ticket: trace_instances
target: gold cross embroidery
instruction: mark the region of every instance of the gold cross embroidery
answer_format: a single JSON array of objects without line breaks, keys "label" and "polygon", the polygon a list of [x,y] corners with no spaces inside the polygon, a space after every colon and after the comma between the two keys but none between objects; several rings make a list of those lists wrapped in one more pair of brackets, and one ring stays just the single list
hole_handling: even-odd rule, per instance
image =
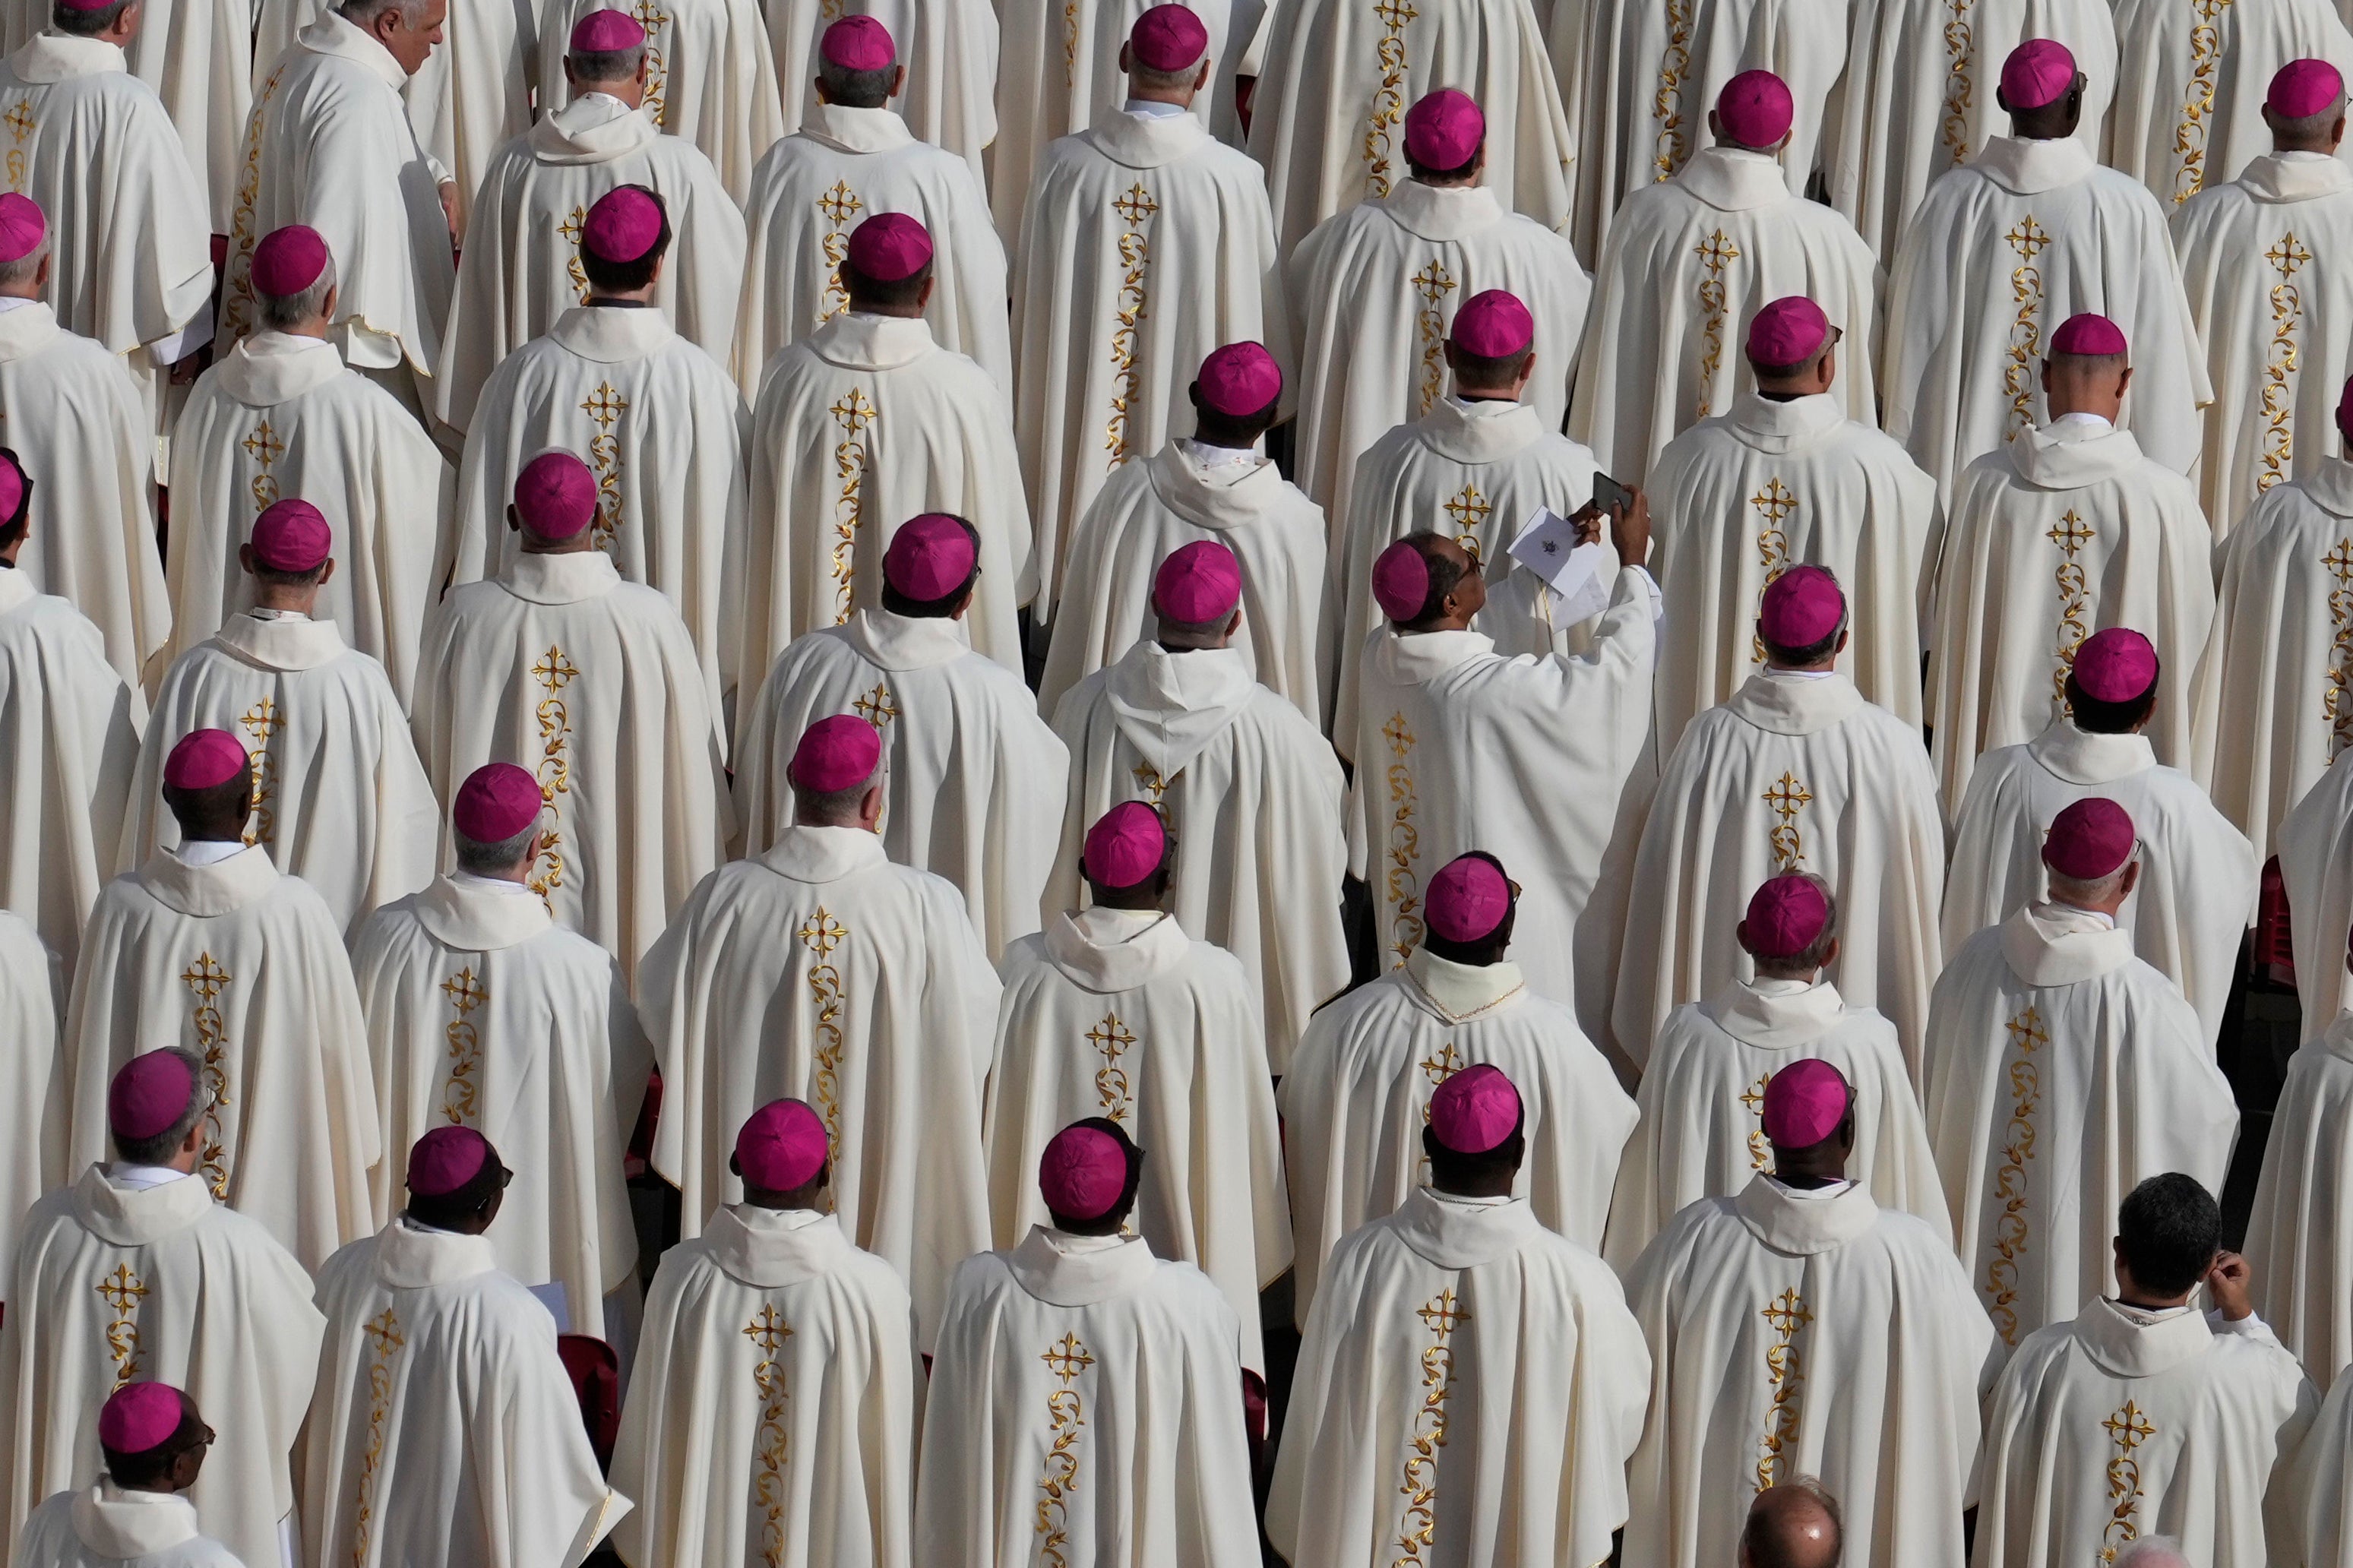
[{"label": "gold cross embroidery", "polygon": [[[1763,524],[1756,542],[1767,587],[1789,568],[1788,536],[1783,524],[1799,508],[1795,496],[1778,476],[1772,476],[1762,489],[1748,499],[1750,506],[1758,513]],[[1752,661],[1762,665],[1766,654],[1761,639],[1752,636]]]},{"label": "gold cross embroidery", "polygon": [[1409,282],[1427,303],[1433,305],[1457,287],[1457,281],[1440,260],[1432,259],[1409,279]]},{"label": "gold cross embroidery", "polygon": [[627,410],[629,405],[608,383],[601,383],[589,398],[578,405],[604,429],[609,430],[617,421],[619,414]]},{"label": "gold cross embroidery", "polygon": [[2084,618],[2090,614],[2089,580],[2077,557],[2083,547],[2096,536],[2072,508],[2045,535],[2060,549],[2063,557],[2053,574],[2062,597],[2055,666],[2052,678],[2054,698],[2063,699],[2065,685],[2078,648],[2089,631]]},{"label": "gold cross embroidery", "polygon": [[487,1001],[487,991],[480,986],[470,965],[442,982],[439,987],[449,999],[457,1016],[445,1026],[445,1038],[448,1041],[449,1074],[441,1107],[446,1121],[452,1125],[470,1125],[477,1110],[479,1090],[476,1081],[480,1066],[480,1034],[468,1016]]},{"label": "gold cross embroidery", "polygon": [[13,143],[6,159],[7,176],[10,189],[19,194],[23,192],[26,171],[24,146],[26,138],[37,126],[37,121],[27,100],[19,99],[4,117],[12,132]]},{"label": "gold cross embroidery", "polygon": [[784,1340],[793,1336],[794,1331],[772,1304],[765,1304],[741,1331],[757,1346],[765,1357],[772,1359]]},{"label": "gold cross embroidery", "polygon": [[1433,1086],[1441,1085],[1466,1065],[1455,1043],[1449,1041],[1443,1043],[1439,1049],[1417,1064]]},{"label": "gold cross embroidery", "polygon": [[2264,257],[2284,277],[2292,277],[2300,267],[2312,261],[2311,256],[2290,230],[2270,249],[2264,253]]},{"label": "gold cross embroidery", "polygon": [[1475,483],[1467,482],[1442,508],[1451,518],[1458,531],[1455,542],[1471,555],[1476,563],[1481,560],[1479,532],[1493,511],[1493,505],[1484,499]]},{"label": "gold cross embroidery", "polygon": [[1730,237],[1717,229],[1700,243],[1694,251],[1711,273],[1720,274],[1730,260],[1739,258],[1743,254]]},{"label": "gold cross embroidery", "polygon": [[1697,295],[1704,317],[1696,417],[1705,418],[1711,411],[1715,381],[1722,363],[1722,336],[1728,309],[1728,294],[1723,276],[1727,264],[1743,254],[1721,229],[1714,231],[1695,247],[1694,254],[1703,262],[1707,275],[1698,285]]},{"label": "gold cross embroidery", "polygon": [[1095,1359],[1073,1332],[1066,1332],[1060,1342],[1040,1354],[1040,1359],[1066,1387],[1082,1372],[1095,1364]]},{"label": "gold cross embroidery", "polygon": [[1777,873],[1795,869],[1804,859],[1802,838],[1795,824],[1799,810],[1814,799],[1808,789],[1787,770],[1774,786],[1764,793],[1762,798],[1781,820],[1770,832],[1770,844],[1777,861]]},{"label": "gold cross embroidery", "polygon": [[136,1315],[137,1303],[149,1294],[149,1289],[121,1263],[112,1274],[104,1279],[94,1288],[113,1313],[103,1335],[115,1370],[114,1384],[118,1387],[132,1381],[138,1374],[141,1335]]},{"label": "gold cross embroidery", "polygon": [[821,959],[828,957],[839,947],[846,933],[846,929],[821,906],[797,931],[798,939]]},{"label": "gold cross embroidery", "polygon": [[106,1277],[95,1287],[97,1292],[116,1314],[127,1314],[133,1310],[139,1302],[150,1293],[149,1288],[128,1269],[127,1264],[119,1264],[113,1274]]},{"label": "gold cross embroidery", "polygon": [[854,436],[861,433],[875,418],[875,407],[860,388],[853,387],[844,400],[830,406],[828,411],[847,434]]},{"label": "gold cross embroidery", "polygon": [[242,442],[243,448],[265,467],[271,465],[286,449],[285,445],[273,430],[268,420],[264,419]]},{"label": "gold cross embroidery", "polygon": [[1373,7],[1373,13],[1388,29],[1400,28],[1418,17],[1419,12],[1405,0],[1383,0]]},{"label": "gold cross embroidery", "polygon": [[375,1344],[375,1352],[379,1359],[386,1358],[392,1351],[405,1346],[405,1339],[398,1331],[398,1321],[394,1310],[388,1308],[364,1325],[362,1333]]},{"label": "gold cross embroidery", "polygon": [[439,988],[450,998],[453,1005],[460,1015],[469,1013],[487,1000],[487,993],[480,985],[470,966],[443,982]]},{"label": "gold cross embroidery", "polygon": [[873,689],[852,702],[851,708],[879,731],[902,715],[894,704],[893,695],[886,682],[878,682]]},{"label": "gold cross embroidery", "polygon": [[531,672],[545,689],[551,691],[560,690],[580,673],[558,647],[552,646],[538,662],[532,667]]},{"label": "gold cross embroidery", "polygon": [[557,232],[573,247],[573,252],[567,260],[567,271],[579,301],[585,305],[589,293],[585,268],[579,258],[578,250],[585,230],[586,206],[576,205],[565,222],[559,226]]},{"label": "gold cross embroidery", "polygon": [[217,965],[206,951],[194,965],[181,974],[180,979],[206,1002],[216,1000],[226,984],[235,977]]},{"label": "gold cross embroidery", "polygon": [[1761,1314],[1776,1332],[1785,1337],[1794,1335],[1798,1329],[1814,1321],[1814,1315],[1806,1308],[1801,1297],[1792,1289],[1786,1289],[1761,1310]]},{"label": "gold cross embroidery", "polygon": [[2004,234],[2005,240],[2021,258],[2031,262],[2050,242],[2050,236],[2030,214],[2021,225]]},{"label": "gold cross embroidery", "polygon": [[1131,226],[1139,225],[1160,210],[1159,205],[1138,181],[1112,204],[1113,210]]},{"label": "gold cross embroidery", "polygon": [[1746,1141],[1753,1169],[1761,1172],[1769,1168],[1770,1142],[1761,1128],[1762,1107],[1771,1074],[1761,1074],[1738,1098],[1739,1102],[1760,1125],[1748,1133]]},{"label": "gold cross embroidery", "polygon": [[1442,1339],[1449,1336],[1461,1323],[1471,1321],[1472,1315],[1459,1308],[1457,1295],[1450,1286],[1416,1311],[1416,1315],[1433,1334]]},{"label": "gold cross embroidery", "polygon": [[1165,819],[1167,815],[1163,797],[1173,782],[1173,777],[1165,777],[1150,764],[1139,763],[1131,771],[1131,774],[1140,788],[1149,795],[1155,809],[1160,811]]},{"label": "gold cross embroidery", "polygon": [[844,180],[838,183],[818,199],[816,205],[832,225],[838,227],[846,225],[849,219],[863,209],[863,204]]},{"label": "gold cross embroidery", "polygon": [[2047,531],[2046,536],[2071,555],[2095,536],[2094,531],[2082,523],[2079,514],[2072,510],[2063,515],[2061,523]]},{"label": "gold cross embroidery", "polygon": [[2353,739],[2353,539],[2341,539],[2320,559],[2337,584],[2329,594],[2327,603],[2334,628],[2331,658],[2324,700],[2324,713],[2331,727],[2330,754],[2332,758]]},{"label": "gold cross embroidery", "polygon": [[1114,1013],[1109,1013],[1082,1037],[1099,1052],[1105,1064],[1094,1075],[1103,1116],[1124,1125],[1133,1106],[1132,1084],[1125,1071],[1118,1066],[1119,1058],[1136,1044],[1136,1037]]}]

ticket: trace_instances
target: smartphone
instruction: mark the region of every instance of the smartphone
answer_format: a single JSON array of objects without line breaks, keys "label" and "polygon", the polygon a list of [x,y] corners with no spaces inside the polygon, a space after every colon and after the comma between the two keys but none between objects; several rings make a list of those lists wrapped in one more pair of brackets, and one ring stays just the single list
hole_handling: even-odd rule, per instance
[{"label": "smartphone", "polygon": [[1596,474],[1590,503],[1604,512],[1614,514],[1630,507],[1633,499],[1630,491],[1618,481],[1605,474]]}]

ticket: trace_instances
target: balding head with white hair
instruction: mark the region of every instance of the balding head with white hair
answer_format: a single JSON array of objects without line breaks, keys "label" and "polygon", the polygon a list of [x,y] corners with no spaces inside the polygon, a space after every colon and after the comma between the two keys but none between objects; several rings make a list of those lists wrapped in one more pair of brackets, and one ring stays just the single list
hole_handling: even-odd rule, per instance
[{"label": "balding head with white hair", "polygon": [[2192,1568],[2190,1562],[2181,1552],[2178,1542],[2173,1538],[2163,1536],[2148,1536],[2133,1542],[2116,1560],[2114,1568]]}]

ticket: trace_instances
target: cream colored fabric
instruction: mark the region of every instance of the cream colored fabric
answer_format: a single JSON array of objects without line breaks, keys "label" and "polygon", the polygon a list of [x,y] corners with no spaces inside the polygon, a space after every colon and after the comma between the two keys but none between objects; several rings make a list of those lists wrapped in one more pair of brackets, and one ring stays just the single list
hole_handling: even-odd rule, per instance
[{"label": "cream colored fabric", "polygon": [[2295,1480],[2301,1501],[2295,1518],[2306,1568],[2340,1568],[2353,1558],[2353,1499],[2346,1485],[2347,1466],[2353,1461],[2348,1444],[2353,1437],[2353,1379],[2338,1378],[2323,1404],[2300,1453]]},{"label": "cream colored fabric", "polygon": [[[489,3],[454,5],[446,16],[442,40],[403,90],[407,110],[421,144],[453,179],[462,247],[476,193],[499,147],[530,129],[533,89],[543,110],[563,96],[563,73],[540,80],[534,68],[541,7],[534,0],[492,0]],[[270,17],[284,0],[259,0],[263,19],[256,43],[266,49]],[[258,63],[266,68],[269,58],[258,50]]]},{"label": "cream colored fabric", "polygon": [[2253,1269],[2251,1294],[2259,1310],[2324,1394],[2353,1355],[2353,1230],[2348,1229],[2348,1111],[2353,1109],[2353,1015],[2341,1013],[2317,1037],[2308,1039],[2292,1058],[2273,1114],[2242,1249]]},{"label": "cream colored fabric", "polygon": [[976,179],[987,179],[984,153],[997,135],[993,93],[1000,74],[998,18],[995,5],[966,0],[769,0],[765,11],[786,126],[804,126],[815,98],[811,84],[818,72],[817,44],[826,26],[841,15],[870,14],[883,24],[909,76],[896,107],[915,137],[965,160]]},{"label": "cream colored fabric", "polygon": [[59,1015],[70,972],[43,945],[33,925],[13,911],[0,910],[0,1016],[7,1032],[0,1055],[0,1085],[5,1085],[7,1142],[0,1159],[0,1257],[13,1258],[26,1211],[45,1194],[58,1184],[65,1169],[66,1114],[69,1086],[58,1070]]},{"label": "cream colored fabric", "polygon": [[124,1491],[103,1479],[81,1490],[60,1492],[47,1500],[28,1521],[15,1559],[31,1568],[110,1568],[118,1563],[136,1563],[142,1568],[243,1568],[227,1546],[197,1532],[196,1510],[182,1495]]},{"label": "cream colored fabric", "polygon": [[[128,68],[156,91],[180,138],[187,164],[199,182],[208,228],[224,233],[236,204],[236,185],[242,167],[243,134],[251,106],[254,76],[252,6],[234,0],[164,0],[143,7],[138,30],[125,48]],[[37,0],[28,0],[16,10],[34,29],[47,25],[49,10]],[[0,25],[0,32],[11,49],[25,40],[13,26]],[[16,19],[0,15],[1,25]]]},{"label": "cream colored fabric", "polygon": [[2305,1040],[2309,1041],[2324,1030],[2338,1012],[2347,994],[2346,945],[2333,933],[2353,930],[2353,856],[2347,851],[2353,826],[2353,764],[2340,768],[2332,763],[2281,820],[2276,851],[2291,916],[2292,942]]},{"label": "cream colored fabric", "polygon": [[[757,162],[795,123],[785,117],[762,7],[755,0],[662,0],[637,16],[647,31],[648,75],[643,101],[656,127],[702,150],[731,201],[744,206]],[[565,79],[564,58],[573,26],[607,0],[548,0],[538,38],[538,75],[543,106],[560,95]]]}]

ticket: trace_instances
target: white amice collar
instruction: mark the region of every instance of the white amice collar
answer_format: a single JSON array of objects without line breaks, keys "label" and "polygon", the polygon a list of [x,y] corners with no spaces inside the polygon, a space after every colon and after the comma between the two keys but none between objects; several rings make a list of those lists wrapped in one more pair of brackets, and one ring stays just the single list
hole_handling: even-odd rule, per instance
[{"label": "white amice collar", "polygon": [[1424,1007],[1450,1024],[1464,1023],[1512,1006],[1526,994],[1524,974],[1518,964],[1504,959],[1484,966],[1467,965],[1440,957],[1418,945],[1408,952],[1400,974],[1402,983]]},{"label": "white amice collar", "polygon": [[1441,244],[1458,241],[1504,220],[1508,214],[1491,188],[1482,184],[1447,186],[1433,186],[1416,179],[1409,179],[1394,186],[1390,195],[1378,201],[1382,211],[1401,227],[1419,238]]},{"label": "white amice collar", "polygon": [[839,633],[867,663],[892,673],[939,668],[972,653],[968,619],[947,616],[905,616],[878,606],[859,609]]},{"label": "white amice collar", "polygon": [[2068,784],[2090,786],[2109,784],[2157,766],[2152,745],[2144,734],[2133,733],[2098,733],[2084,731],[2067,715],[2054,720],[2042,732],[2026,743],[2029,755],[2052,775]]},{"label": "white amice collar", "polygon": [[1694,153],[1672,181],[1710,207],[1729,212],[1754,210],[1794,200],[1787,178],[1777,155],[1741,148],[1713,144]]},{"label": "white amice collar", "polygon": [[859,108],[823,102],[812,93],[807,98],[801,134],[840,152],[864,155],[893,151],[913,143],[914,138],[900,114],[885,107]]},{"label": "white amice collar", "polygon": [[920,317],[905,318],[844,310],[804,339],[811,351],[828,363],[845,369],[877,371],[902,368],[936,351],[937,346],[926,321]]}]

